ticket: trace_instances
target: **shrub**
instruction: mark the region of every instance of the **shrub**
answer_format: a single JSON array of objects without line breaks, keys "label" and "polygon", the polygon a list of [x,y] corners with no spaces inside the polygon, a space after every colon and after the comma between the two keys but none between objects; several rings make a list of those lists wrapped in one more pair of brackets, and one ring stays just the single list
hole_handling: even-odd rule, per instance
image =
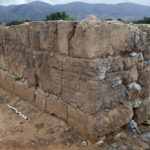
[{"label": "shrub", "polygon": [[27,20],[14,20],[6,24],[6,26],[17,25],[22,24],[26,22],[30,22],[32,20],[25,19]]},{"label": "shrub", "polygon": [[150,17],[144,17],[144,18],[140,20],[136,20],[132,22],[135,24],[150,24]]},{"label": "shrub", "polygon": [[52,15],[46,16],[46,20],[44,21],[53,20],[77,20],[74,18],[72,18],[64,12],[58,12],[54,13],[50,14]]}]

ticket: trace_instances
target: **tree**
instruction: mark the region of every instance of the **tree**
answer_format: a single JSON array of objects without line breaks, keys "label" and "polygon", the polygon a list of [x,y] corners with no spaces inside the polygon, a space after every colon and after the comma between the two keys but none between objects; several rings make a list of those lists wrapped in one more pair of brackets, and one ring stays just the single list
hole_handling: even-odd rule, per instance
[{"label": "tree", "polygon": [[51,20],[75,20],[75,18],[72,18],[64,12],[58,12],[54,13],[50,14],[52,15],[46,16],[46,21]]},{"label": "tree", "polygon": [[134,22],[132,23],[139,24],[150,24],[150,17],[144,17],[143,19],[139,20],[132,21]]}]

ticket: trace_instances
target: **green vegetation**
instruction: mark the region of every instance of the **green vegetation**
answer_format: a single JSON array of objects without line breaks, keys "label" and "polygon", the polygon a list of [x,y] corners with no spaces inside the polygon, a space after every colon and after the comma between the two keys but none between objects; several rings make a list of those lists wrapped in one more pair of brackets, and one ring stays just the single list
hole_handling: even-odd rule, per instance
[{"label": "green vegetation", "polygon": [[32,20],[25,19],[27,20],[20,20],[22,21],[16,20],[12,21],[6,24],[6,26],[17,25],[22,24],[26,22],[30,22]]},{"label": "green vegetation", "polygon": [[112,21],[114,19],[106,19],[106,21]]},{"label": "green vegetation", "polygon": [[50,14],[52,15],[46,16],[46,20],[44,21],[55,20],[76,20],[76,19],[71,17],[67,14],[65,13],[67,12],[58,12],[54,13]]},{"label": "green vegetation", "polygon": [[144,17],[144,18],[140,20],[136,20],[132,22],[135,24],[150,24],[150,17]]}]

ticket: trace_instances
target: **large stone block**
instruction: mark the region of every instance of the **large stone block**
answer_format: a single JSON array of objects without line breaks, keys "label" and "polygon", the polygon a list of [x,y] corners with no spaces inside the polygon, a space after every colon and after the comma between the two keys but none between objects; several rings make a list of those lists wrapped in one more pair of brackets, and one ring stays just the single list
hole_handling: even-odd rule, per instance
[{"label": "large stone block", "polygon": [[23,99],[27,101],[32,104],[34,104],[35,99],[34,90],[35,92],[34,87],[29,87],[27,82],[18,81],[14,81],[14,82],[13,86],[14,84],[14,89],[13,94],[14,94]]},{"label": "large stone block", "polygon": [[99,138],[105,135],[115,131],[121,127],[122,127],[128,123],[131,119],[133,116],[132,104],[129,102],[127,102],[115,108],[110,110],[102,111],[98,113],[94,116],[89,115],[85,113],[84,113],[76,108],[72,107],[73,106],[68,106],[68,124],[78,133],[84,138],[86,138],[93,142],[97,140],[99,140]]},{"label": "large stone block", "polygon": [[81,109],[81,110],[90,114],[95,113],[101,110],[108,108],[113,108],[117,106],[123,102],[126,98],[126,90],[124,85],[123,84],[123,63],[122,58],[119,57],[106,59],[102,59],[98,60],[98,59],[91,60],[79,59],[81,60],[76,59],[72,59],[68,57],[63,58],[63,68],[62,89],[62,98],[68,102],[75,105]]},{"label": "large stone block", "polygon": [[30,47],[28,48],[32,48],[31,49],[36,51],[41,50],[43,50],[51,52],[56,52],[57,50],[57,22],[53,21],[54,22],[48,21],[50,22],[30,22],[29,29],[29,39]]},{"label": "large stone block", "polygon": [[6,62],[8,58],[8,62],[9,70],[10,70],[15,74],[20,77],[22,77],[26,79],[32,84],[36,84],[35,69],[34,63],[33,56],[32,52],[27,50],[23,48],[24,49],[19,48],[13,49],[13,47],[9,46],[8,45],[6,49],[5,50],[6,54],[5,58],[6,56]]},{"label": "large stone block", "polygon": [[87,114],[81,111],[80,110],[69,105],[68,108],[68,122],[69,126],[73,128],[75,132],[76,132],[82,136],[84,138],[86,138],[92,140],[94,139],[94,130],[95,126],[96,118],[94,118],[94,117]]},{"label": "large stone block", "polygon": [[44,92],[45,91],[42,91],[39,87],[35,92],[35,105],[38,109],[42,110],[46,110],[46,96]]},{"label": "large stone block", "polygon": [[14,81],[13,76],[7,73],[7,72],[0,69],[0,87],[9,92],[12,93],[14,92]]},{"label": "large stone block", "polygon": [[[37,107],[42,110],[46,110],[48,113],[53,114],[67,121],[72,128],[83,137],[93,141],[97,140],[100,137],[110,133],[127,124],[132,119],[133,115],[132,103],[128,101],[139,99],[144,99],[149,100],[150,86],[150,76],[149,61],[145,61],[142,56],[142,53],[146,55],[149,54],[148,47],[149,43],[149,39],[145,39],[146,34],[135,26],[116,21],[102,21],[92,15],[84,20],[77,22],[64,21],[32,22],[16,26],[6,27],[0,28],[0,87],[28,101]],[[149,102],[143,100],[141,107],[137,108],[135,112],[138,124],[150,118],[149,117]],[[148,37],[149,31],[146,30]],[[147,43],[147,49],[144,48]]]},{"label": "large stone block", "polygon": [[136,82],[138,78],[138,75],[137,68],[134,67],[133,69],[126,71],[124,71],[123,76],[124,83],[127,84],[132,82]]},{"label": "large stone block", "polygon": [[47,96],[46,103],[46,111],[49,113],[54,114],[60,118],[66,120],[66,122],[68,118],[68,114],[67,110],[68,112],[68,107],[67,103],[66,103],[62,100],[57,99],[55,98],[56,96],[51,94],[48,98]]},{"label": "large stone block", "polygon": [[144,50],[144,56],[145,60],[150,60],[150,28],[149,24],[142,24],[138,25],[138,28],[147,34],[147,42],[146,46]]},{"label": "large stone block", "polygon": [[59,95],[61,94],[62,82],[62,57],[59,57],[59,55],[56,55],[52,57],[50,55],[48,52],[42,52],[44,53],[38,52],[40,53],[35,52],[37,53],[34,53],[34,58],[36,71],[36,75],[38,79],[38,82],[40,87],[43,91],[47,91],[54,94]]},{"label": "large stone block", "polygon": [[39,108],[40,110],[44,110],[49,113],[51,114],[55,114],[58,117],[67,121],[67,103],[66,103],[62,100],[60,100],[60,97],[58,97],[55,95],[51,93],[49,93],[49,94],[45,92],[39,88],[35,91],[35,98],[36,96],[35,102],[35,106]]},{"label": "large stone block", "polygon": [[122,127],[128,123],[132,118],[133,117],[133,113],[132,104],[129,102],[125,102],[124,104],[120,105],[113,109],[109,110],[105,110],[96,114],[96,121],[95,126],[96,126],[94,134],[95,134],[95,138],[101,136],[103,136],[112,132],[115,131],[121,127]]},{"label": "large stone block", "polygon": [[58,50],[61,54],[70,55],[70,43],[72,36],[73,38],[75,28],[77,23],[76,22],[68,21],[59,21],[58,24]]},{"label": "large stone block", "polygon": [[32,87],[27,87],[29,86],[25,83],[27,82],[17,81],[15,80],[15,76],[12,75],[5,71],[0,70],[0,87],[1,87],[6,90],[12,94],[20,97],[25,100],[26,100],[31,103],[33,104],[34,102],[34,88]]},{"label": "large stone block", "polygon": [[[89,58],[106,57],[111,55],[115,55],[119,54],[128,50],[129,52],[132,48],[134,49],[135,47],[138,51],[139,50],[143,49],[143,42],[146,36],[143,35],[141,31],[137,28],[133,28],[118,21],[114,22],[103,22],[94,16],[90,16],[84,20],[79,22],[76,28],[74,37],[72,38],[71,43],[71,53],[73,57],[85,58]],[[137,40],[136,41],[136,42],[133,41]]]},{"label": "large stone block", "polygon": [[150,67],[147,66],[147,67],[139,72],[138,82],[140,83],[142,87],[141,92],[141,97],[144,99],[150,99]]}]

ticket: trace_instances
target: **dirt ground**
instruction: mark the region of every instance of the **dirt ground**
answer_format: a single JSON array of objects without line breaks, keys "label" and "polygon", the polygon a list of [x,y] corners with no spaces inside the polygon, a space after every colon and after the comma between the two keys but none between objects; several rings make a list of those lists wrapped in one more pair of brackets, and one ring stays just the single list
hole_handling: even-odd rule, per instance
[{"label": "dirt ground", "polygon": [[[65,122],[55,117],[44,112],[42,112],[38,110],[33,106],[22,100],[18,100],[17,97],[13,96],[10,97],[5,91],[0,90],[0,142],[0,150],[46,150],[44,149],[53,150],[76,150],[81,146],[82,141],[75,133],[70,130]],[[23,119],[17,114],[8,107],[7,104],[11,104],[28,117],[28,121]]]},{"label": "dirt ground", "polygon": [[[139,135],[136,136],[124,129],[122,129],[106,137],[104,143],[98,146],[96,145],[92,145],[88,143],[88,146],[83,146],[82,143],[83,139],[78,136],[69,128],[65,122],[55,116],[40,111],[36,108],[28,103],[14,96],[11,96],[6,92],[0,89],[0,150],[108,150],[112,146],[118,148],[118,150],[123,150],[119,148],[121,145],[126,145],[128,150],[144,150],[142,141],[140,140]],[[17,114],[8,107],[7,104],[11,104],[28,117],[28,121],[23,119]],[[144,133],[150,131],[150,127],[141,127]],[[122,132],[126,133],[127,137],[120,138],[120,133]],[[110,149],[111,150],[116,150],[117,149]]]}]

